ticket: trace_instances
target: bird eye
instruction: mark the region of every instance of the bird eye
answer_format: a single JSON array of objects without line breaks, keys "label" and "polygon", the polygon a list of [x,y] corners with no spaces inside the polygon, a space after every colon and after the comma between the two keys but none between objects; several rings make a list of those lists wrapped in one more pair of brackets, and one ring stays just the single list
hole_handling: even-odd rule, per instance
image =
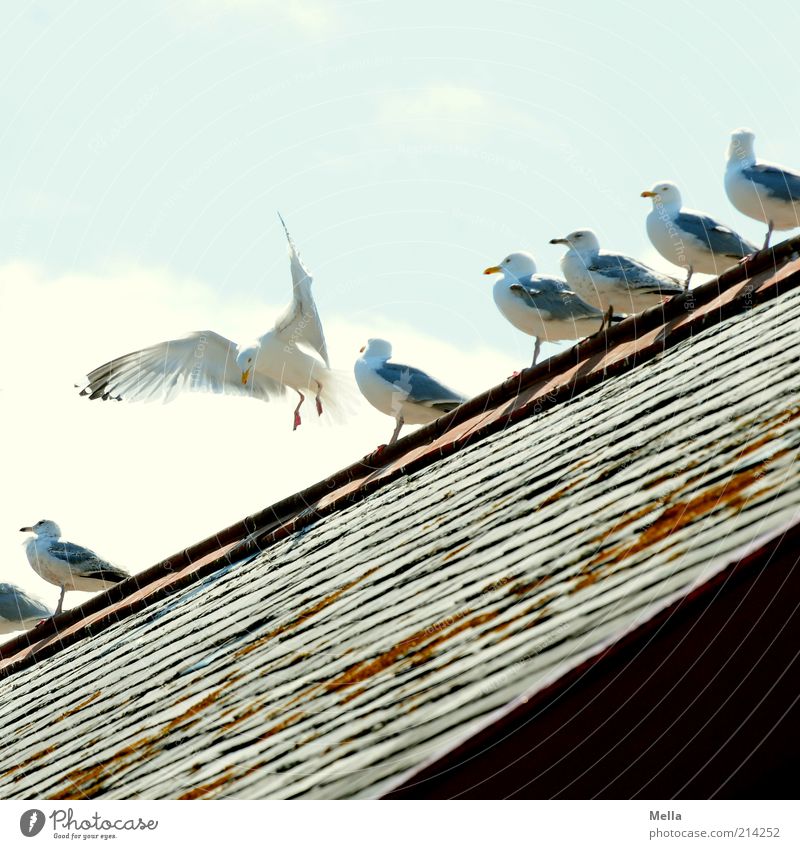
[{"label": "bird eye", "polygon": [[510,258],[507,258],[503,261],[506,263],[510,263]]},{"label": "bird eye", "polygon": [[247,361],[248,361],[248,363],[252,362],[252,358],[250,356]]}]

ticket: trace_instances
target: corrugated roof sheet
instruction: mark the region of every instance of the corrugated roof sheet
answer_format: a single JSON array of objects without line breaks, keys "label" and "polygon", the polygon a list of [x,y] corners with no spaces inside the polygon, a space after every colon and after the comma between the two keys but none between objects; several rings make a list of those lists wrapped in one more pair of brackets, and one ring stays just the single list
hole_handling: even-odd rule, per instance
[{"label": "corrugated roof sheet", "polygon": [[174,586],[161,568],[162,596],[145,580],[137,595],[111,593],[70,617],[71,636],[52,642],[46,631],[5,651],[9,676],[0,682],[0,722],[4,729],[0,795],[7,797],[353,797],[378,795],[421,764],[461,740],[513,700],[551,682],[707,579],[743,546],[797,518],[800,362],[800,261],[792,258],[748,281],[740,269],[694,295],[693,311],[675,301],[663,317],[654,311],[612,333],[608,352],[592,343],[520,378],[511,395],[508,384],[399,445],[373,469],[363,466],[319,485],[305,510],[277,509],[250,523],[255,538],[227,553],[233,565],[211,555]]}]

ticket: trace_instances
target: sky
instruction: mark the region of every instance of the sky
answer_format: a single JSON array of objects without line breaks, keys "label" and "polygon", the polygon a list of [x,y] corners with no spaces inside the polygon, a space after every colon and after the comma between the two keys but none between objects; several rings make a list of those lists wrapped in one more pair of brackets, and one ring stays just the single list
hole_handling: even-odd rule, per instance
[{"label": "sky", "polygon": [[[760,244],[764,227],[733,210],[723,193],[724,154],[731,129],[751,126],[759,156],[800,168],[800,117],[792,107],[800,62],[792,35],[800,22],[797,4],[726,2],[416,2],[284,0],[101,0],[20,2],[0,8],[0,305],[0,411],[3,419],[0,575],[54,605],[59,592],[29,570],[18,528],[46,517],[58,521],[67,537],[136,572],[360,458],[390,436],[393,421],[359,402],[343,426],[307,419],[293,434],[290,403],[188,395],[168,405],[90,403],[73,389],[88,371],[114,356],[193,330],[212,329],[244,342],[268,329],[291,295],[286,243],[275,211],[281,210],[310,272],[335,367],[350,374],[360,346],[372,335],[393,341],[396,359],[422,367],[466,394],[481,392],[530,361],[532,344],[495,310],[485,269],[515,249],[533,252],[542,272],[557,273],[562,249],[547,242],[581,226],[596,229],[603,245],[676,273],[647,243],[643,190],[666,178],[680,185],[686,205],[706,211]],[[72,592],[67,607],[86,598]]]}]

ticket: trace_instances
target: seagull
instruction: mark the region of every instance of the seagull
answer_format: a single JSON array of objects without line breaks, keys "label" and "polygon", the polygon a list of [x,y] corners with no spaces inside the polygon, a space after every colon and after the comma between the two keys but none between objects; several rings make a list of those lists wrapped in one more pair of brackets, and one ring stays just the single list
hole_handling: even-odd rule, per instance
[{"label": "seagull", "polygon": [[651,190],[641,192],[641,197],[652,198],[652,209],[646,219],[647,232],[651,242],[661,255],[674,264],[687,269],[686,287],[694,272],[718,275],[726,268],[755,253],[758,249],[734,231],[704,213],[682,208],[681,194],[677,186],[670,182],[657,183]]},{"label": "seagull", "polygon": [[768,247],[773,230],[789,230],[800,226],[800,173],[776,164],[757,161],[754,150],[755,135],[750,129],[743,128],[733,131],[728,149],[728,159],[724,182],[727,195],[733,206],[742,213],[768,225],[763,250]]},{"label": "seagull", "polygon": [[568,284],[582,299],[606,312],[604,327],[612,317],[615,309],[627,314],[635,314],[668,298],[686,291],[685,287],[676,279],[658,272],[630,257],[600,250],[598,238],[592,230],[584,229],[574,231],[565,237],[552,239],[549,243],[566,245],[568,249],[561,261],[561,267]]},{"label": "seagull", "polygon": [[94,369],[87,376],[87,385],[79,392],[90,399],[139,401],[162,400],[165,404],[182,391],[206,392],[243,395],[265,401],[284,395],[287,387],[296,391],[299,400],[293,414],[293,431],[301,424],[300,409],[305,399],[304,390],[314,393],[318,416],[323,414],[323,400],[336,411],[347,389],[342,375],[331,369],[322,326],[311,291],[312,277],[303,265],[286,225],[281,218],[288,242],[293,288],[292,301],[270,330],[252,344],[241,345],[211,330],[198,331],[124,355]]},{"label": "seagull", "polygon": [[33,598],[20,588],[10,583],[0,583],[0,635],[20,630],[27,630],[33,627],[42,620],[53,616],[53,611],[41,602]]},{"label": "seagull", "polygon": [[32,533],[36,535],[26,541],[25,548],[30,565],[43,579],[61,588],[61,593],[55,615],[61,614],[65,593],[69,590],[92,592],[109,588],[132,576],[127,571],[102,559],[93,551],[69,542],[60,541],[61,531],[59,526],[52,520],[40,520],[33,526],[20,528],[21,532]]},{"label": "seagull", "polygon": [[394,444],[403,425],[428,423],[455,409],[467,400],[463,395],[450,389],[423,371],[414,367],[388,362],[392,355],[392,345],[383,339],[369,339],[366,346],[360,349],[362,356],[356,360],[354,370],[356,381],[361,392],[370,404],[383,413],[395,418],[396,426],[389,443]]},{"label": "seagull", "polygon": [[499,273],[503,276],[495,281],[493,289],[494,301],[501,313],[517,329],[535,338],[534,352],[531,367],[537,362],[542,340],[551,341],[583,338],[596,332],[603,326],[604,316],[602,311],[584,301],[574,292],[570,290],[563,279],[536,273],[536,264],[533,256],[526,252],[515,252],[508,255],[499,265],[485,268],[484,275]]}]

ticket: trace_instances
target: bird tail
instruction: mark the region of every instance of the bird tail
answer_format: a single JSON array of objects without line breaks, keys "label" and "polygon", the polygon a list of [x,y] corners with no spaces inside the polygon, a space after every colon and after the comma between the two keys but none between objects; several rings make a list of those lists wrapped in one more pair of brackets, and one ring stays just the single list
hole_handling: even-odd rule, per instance
[{"label": "bird tail", "polygon": [[354,415],[358,409],[360,396],[357,389],[352,373],[336,369],[326,369],[323,375],[319,378],[322,388],[320,395],[323,411],[320,420],[330,423],[341,424]]}]

